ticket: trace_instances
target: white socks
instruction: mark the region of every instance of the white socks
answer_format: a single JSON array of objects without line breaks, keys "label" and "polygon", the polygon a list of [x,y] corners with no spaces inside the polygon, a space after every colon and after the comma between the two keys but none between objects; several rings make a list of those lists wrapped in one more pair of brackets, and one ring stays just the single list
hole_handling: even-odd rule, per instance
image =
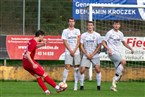
[{"label": "white socks", "polygon": [[46,90],[45,93],[50,93],[50,91],[48,90]]},{"label": "white socks", "polygon": [[56,85],[55,89],[58,90],[60,88],[59,85]]},{"label": "white socks", "polygon": [[80,86],[84,86],[84,74],[79,74],[80,82]]},{"label": "white socks", "polygon": [[97,86],[100,86],[101,84],[101,71],[100,73],[96,73],[96,76]]},{"label": "white socks", "polygon": [[121,78],[120,77],[122,74],[124,68],[123,68],[122,64],[120,64],[117,69],[116,71],[115,78],[114,76],[115,81],[117,81]]},{"label": "white socks", "polygon": [[79,75],[79,68],[74,68],[74,78],[76,85],[78,83]]},{"label": "white socks", "polygon": [[74,82],[75,80],[74,86],[74,90],[77,90],[77,86],[79,77],[79,68],[74,68]]},{"label": "white socks", "polygon": [[64,68],[63,77],[63,82],[66,82],[69,70],[65,69]]},{"label": "white socks", "polygon": [[[74,77],[75,83],[78,83],[79,75],[79,68],[74,68]],[[64,68],[63,77],[63,82],[66,82],[68,75],[69,70],[65,69]]]}]

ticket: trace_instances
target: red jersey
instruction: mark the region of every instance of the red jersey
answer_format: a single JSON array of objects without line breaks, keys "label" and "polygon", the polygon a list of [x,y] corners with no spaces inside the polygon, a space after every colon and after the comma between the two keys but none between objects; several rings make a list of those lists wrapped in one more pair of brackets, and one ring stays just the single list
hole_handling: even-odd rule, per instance
[{"label": "red jersey", "polygon": [[26,50],[23,57],[25,59],[27,59],[26,54],[28,51],[32,53],[30,55],[33,61],[34,59],[34,58],[36,50],[37,43],[34,39],[30,39],[32,40],[29,40],[29,42],[27,46]]},{"label": "red jersey", "polygon": [[[22,61],[24,69],[31,73],[32,75],[36,74],[42,76],[43,76],[44,72],[44,70],[42,66],[34,60],[34,58],[36,50],[37,42],[33,39],[32,38],[29,42],[23,57],[23,61]],[[32,53],[30,55],[33,62],[38,65],[38,67],[34,69],[32,63],[28,60],[27,59],[26,54],[28,51]]]}]

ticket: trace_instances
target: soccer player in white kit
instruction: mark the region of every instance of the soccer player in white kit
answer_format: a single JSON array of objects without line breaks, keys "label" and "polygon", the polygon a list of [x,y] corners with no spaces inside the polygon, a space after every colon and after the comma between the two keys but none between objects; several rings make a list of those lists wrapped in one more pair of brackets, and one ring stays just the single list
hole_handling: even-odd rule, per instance
[{"label": "soccer player in white kit", "polygon": [[69,69],[70,71],[70,66],[73,66],[74,64],[74,78],[75,82],[74,87],[74,91],[78,90],[77,89],[77,85],[79,76],[79,72],[78,69],[79,71],[80,59],[80,52],[79,48],[80,42],[80,30],[75,28],[74,25],[75,27],[75,20],[72,18],[71,17],[68,21],[69,28],[68,26],[68,28],[63,30],[62,34],[62,38],[65,46],[66,47],[65,54],[65,68],[63,74],[63,82],[66,82],[68,75]]},{"label": "soccer player in white kit", "polygon": [[95,69],[96,73],[97,86],[97,90],[100,90],[101,80],[100,62],[99,54],[101,46],[101,38],[100,34],[94,31],[94,23],[91,21],[90,20],[87,24],[87,30],[88,28],[87,32],[86,32],[81,35],[81,49],[83,53],[82,60],[81,59],[80,74],[81,74],[80,77],[80,86],[81,84],[80,90],[83,90],[84,88],[84,75],[86,68],[89,68],[91,64],[92,64]]},{"label": "soccer player in white kit", "polygon": [[113,91],[117,91],[116,84],[121,78],[124,70],[124,68],[126,64],[126,60],[121,57],[120,47],[121,41],[122,43],[126,48],[130,49],[132,54],[134,53],[133,49],[127,44],[124,38],[124,37],[123,33],[119,30],[120,26],[121,26],[119,21],[114,21],[113,24],[113,29],[112,29],[106,33],[104,40],[102,42],[103,46],[107,49],[108,53],[108,55],[110,59],[114,64],[116,71],[115,76],[113,78],[112,85],[110,89]]}]

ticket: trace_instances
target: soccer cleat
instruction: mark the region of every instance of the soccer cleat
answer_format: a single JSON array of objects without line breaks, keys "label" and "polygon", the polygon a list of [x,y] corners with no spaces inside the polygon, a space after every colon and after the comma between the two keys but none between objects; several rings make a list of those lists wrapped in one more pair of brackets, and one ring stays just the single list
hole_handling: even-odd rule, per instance
[{"label": "soccer cleat", "polygon": [[84,90],[84,86],[80,86],[80,90]]},{"label": "soccer cleat", "polygon": [[67,88],[61,88],[56,90],[58,94],[59,93],[65,91]]},{"label": "soccer cleat", "polygon": [[63,92],[63,89],[57,89],[57,91],[56,89],[57,93]]},{"label": "soccer cleat", "polygon": [[74,88],[74,91],[77,91],[77,88]]},{"label": "soccer cleat", "polygon": [[63,92],[64,91],[68,88],[63,88]]},{"label": "soccer cleat", "polygon": [[97,90],[100,91],[101,89],[101,87],[99,86],[97,86]]},{"label": "soccer cleat", "polygon": [[110,89],[115,92],[117,92],[117,89],[114,87],[112,85]]},{"label": "soccer cleat", "polygon": [[77,87],[74,87],[74,91],[77,91]]},{"label": "soccer cleat", "polygon": [[50,91],[46,91],[45,94],[48,95],[52,94]]},{"label": "soccer cleat", "polygon": [[52,93],[45,93],[46,95],[50,95]]}]

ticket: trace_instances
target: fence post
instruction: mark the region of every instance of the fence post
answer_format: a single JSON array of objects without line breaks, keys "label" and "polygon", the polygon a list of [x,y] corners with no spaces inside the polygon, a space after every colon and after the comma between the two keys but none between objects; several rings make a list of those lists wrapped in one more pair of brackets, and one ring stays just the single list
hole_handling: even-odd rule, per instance
[{"label": "fence post", "polygon": [[4,58],[4,66],[6,66],[7,62],[6,58],[5,60]]},{"label": "fence post", "polygon": [[23,35],[25,35],[25,0],[23,0]]}]

